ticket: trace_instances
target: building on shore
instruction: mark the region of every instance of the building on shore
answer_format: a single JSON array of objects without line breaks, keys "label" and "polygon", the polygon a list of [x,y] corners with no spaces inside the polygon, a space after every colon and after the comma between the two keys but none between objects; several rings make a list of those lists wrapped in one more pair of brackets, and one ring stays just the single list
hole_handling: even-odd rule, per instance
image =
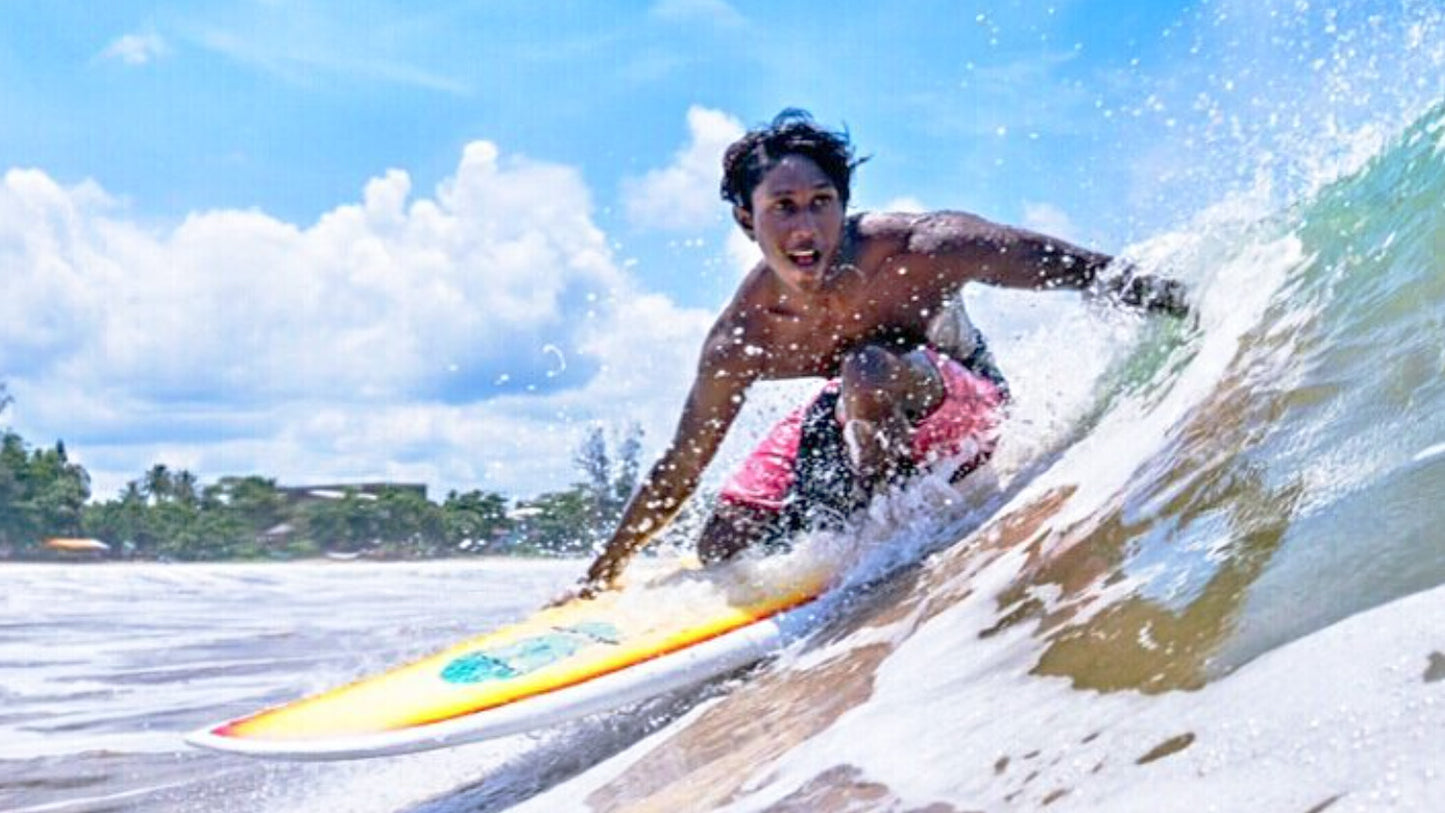
[{"label": "building on shore", "polygon": [[297,486],[277,486],[277,490],[293,505],[316,501],[343,499],[349,492],[362,499],[377,499],[382,494],[388,492],[410,492],[424,499],[428,496],[426,484],[410,483],[368,482],[361,483],[325,484]]}]

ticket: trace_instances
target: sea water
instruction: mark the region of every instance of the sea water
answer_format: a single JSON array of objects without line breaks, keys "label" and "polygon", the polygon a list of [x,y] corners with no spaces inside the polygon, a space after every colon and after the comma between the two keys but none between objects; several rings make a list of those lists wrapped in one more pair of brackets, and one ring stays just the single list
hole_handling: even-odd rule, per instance
[{"label": "sea water", "polygon": [[195,751],[179,740],[189,730],[318,691],[441,648],[471,634],[524,616],[576,577],[577,562],[494,560],[417,563],[318,562],[294,564],[103,564],[5,565],[0,603],[0,811],[219,810],[225,811],[351,809],[348,802],[315,806],[328,790],[375,810],[395,808],[464,783],[472,773],[438,774],[434,785],[414,775],[369,789],[357,777],[376,774],[374,768],[269,764]]}]

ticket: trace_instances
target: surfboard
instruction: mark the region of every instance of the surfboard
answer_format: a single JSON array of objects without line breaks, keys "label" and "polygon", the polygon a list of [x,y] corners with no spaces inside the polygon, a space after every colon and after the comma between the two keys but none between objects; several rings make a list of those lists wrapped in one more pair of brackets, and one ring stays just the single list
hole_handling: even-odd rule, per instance
[{"label": "surfboard", "polygon": [[636,702],[731,672],[760,660],[809,628],[813,621],[811,609],[832,579],[828,569],[820,565],[789,572],[783,582],[749,579],[725,568],[702,570],[686,566],[639,585],[542,610],[521,621],[468,639],[412,663],[309,697],[217,724],[186,735],[188,743],[203,748],[265,758],[304,760],[346,759],[407,753],[521,733]]}]

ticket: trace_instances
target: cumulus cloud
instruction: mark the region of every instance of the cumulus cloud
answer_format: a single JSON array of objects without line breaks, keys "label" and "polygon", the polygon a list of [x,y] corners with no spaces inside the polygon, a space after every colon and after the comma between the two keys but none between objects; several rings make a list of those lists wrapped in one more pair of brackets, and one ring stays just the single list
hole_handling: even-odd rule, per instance
[{"label": "cumulus cloud", "polygon": [[727,146],[743,134],[744,128],[736,119],[722,112],[695,106],[688,110],[689,142],[674,155],[670,165],[624,181],[622,189],[625,209],[630,222],[639,227],[682,231],[699,229],[714,225],[725,215],[725,207],[720,203],[717,190],[721,158]]},{"label": "cumulus cloud", "polygon": [[524,493],[563,483],[581,424],[641,419],[654,439],[668,433],[710,315],[644,292],[613,260],[606,237],[591,220],[590,192],[574,168],[502,155],[491,142],[468,144],[455,171],[428,196],[415,196],[409,174],[395,169],[367,182],[359,202],[337,207],[306,228],[254,211],[220,210],[194,213],[170,228],[142,225],[93,182],[65,188],[40,170],[10,170],[0,183],[0,261],[7,295],[0,299],[0,369],[17,397],[14,419],[39,442],[62,436],[96,476],[101,495],[155,462],[191,467],[204,478],[256,470],[292,481],[392,477]]},{"label": "cumulus cloud", "polygon": [[729,265],[741,276],[752,270],[762,259],[762,254],[756,243],[751,239],[740,229],[734,227],[726,239],[725,250]]},{"label": "cumulus cloud", "polygon": [[1058,238],[1070,240],[1078,239],[1077,235],[1078,229],[1067,213],[1051,203],[1024,202],[1023,225],[1027,228]]},{"label": "cumulus cloud", "polygon": [[923,213],[929,210],[919,199],[909,196],[904,196],[892,199],[881,207],[882,211],[890,212],[909,213]]},{"label": "cumulus cloud", "polygon": [[339,389],[374,399],[439,388],[459,375],[472,384],[460,397],[486,398],[488,380],[500,377],[541,385],[542,344],[575,341],[580,324],[564,309],[608,297],[622,282],[601,233],[589,220],[587,190],[573,169],[519,161],[501,167],[495,146],[482,141],[468,146],[455,176],[441,185],[435,197],[407,204],[411,180],[395,170],[368,183],[361,204],[338,207],[305,230],[253,210],[196,213],[165,234],[149,234],[67,193],[40,172],[10,172],[5,179],[6,202],[17,218],[1,228],[13,234],[7,258],[19,272],[14,315],[41,314],[0,327],[0,359],[9,367],[82,340],[92,342],[79,364],[127,375],[139,391],[161,396],[204,380],[230,391],[289,397]]},{"label": "cumulus cloud", "polygon": [[108,45],[99,55],[101,59],[118,61],[127,65],[138,66],[147,64],[164,56],[169,50],[165,41],[159,34],[151,33],[129,34],[123,35]]}]

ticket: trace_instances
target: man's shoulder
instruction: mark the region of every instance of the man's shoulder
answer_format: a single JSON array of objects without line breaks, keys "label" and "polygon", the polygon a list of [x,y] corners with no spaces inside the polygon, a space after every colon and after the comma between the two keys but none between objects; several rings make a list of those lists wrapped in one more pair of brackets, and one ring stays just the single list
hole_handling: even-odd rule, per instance
[{"label": "man's shoulder", "polygon": [[942,210],[916,213],[884,212],[866,212],[855,215],[852,225],[856,236],[864,244],[877,243],[886,244],[898,251],[929,252],[936,251],[943,245],[982,238],[998,226],[977,215],[962,211]]},{"label": "man's shoulder", "polygon": [[906,239],[907,235],[911,233],[917,220],[924,215],[912,213],[890,212],[875,212],[869,211],[856,213],[849,218],[849,227],[855,237],[867,241]]}]

